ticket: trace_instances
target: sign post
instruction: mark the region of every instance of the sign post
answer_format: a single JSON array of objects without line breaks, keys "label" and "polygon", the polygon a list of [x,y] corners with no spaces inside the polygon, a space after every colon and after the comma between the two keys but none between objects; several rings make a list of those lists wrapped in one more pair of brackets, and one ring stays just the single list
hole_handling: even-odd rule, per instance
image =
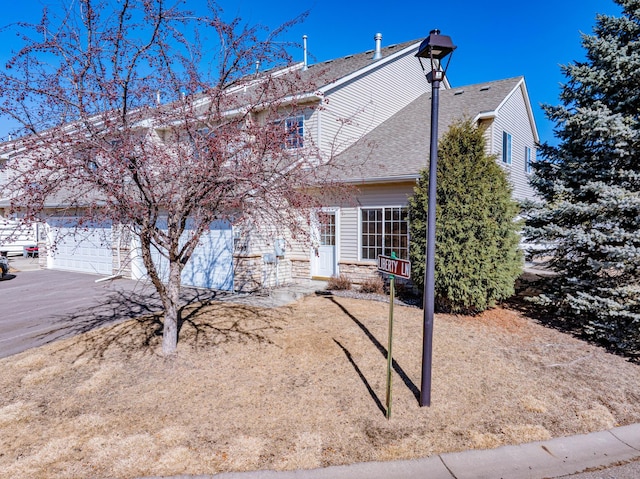
[{"label": "sign post", "polygon": [[387,352],[387,367],[386,402],[386,416],[389,420],[391,416],[392,390],[392,365],[393,359],[392,355],[393,325],[393,312],[395,292],[395,275],[405,278],[410,279],[410,262],[405,260],[400,260],[396,258],[395,252],[392,252],[391,257],[380,255],[378,257],[378,270],[390,274],[390,296],[389,319],[388,347]]},{"label": "sign post", "polygon": [[[388,334],[387,368],[387,379],[386,402],[386,416],[389,420],[391,416],[392,388],[392,349],[393,327],[393,311],[395,291],[395,275],[391,274],[390,277],[390,298]],[[392,253],[392,257],[395,257],[395,253]]]}]

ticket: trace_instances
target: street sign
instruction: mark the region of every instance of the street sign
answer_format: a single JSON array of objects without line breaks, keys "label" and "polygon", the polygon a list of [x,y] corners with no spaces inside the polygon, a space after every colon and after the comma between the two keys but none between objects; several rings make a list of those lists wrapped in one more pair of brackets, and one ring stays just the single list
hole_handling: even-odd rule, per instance
[{"label": "street sign", "polygon": [[394,275],[403,278],[410,279],[411,273],[411,265],[410,261],[404,260],[382,255],[378,255],[378,262],[377,267],[379,271]]}]

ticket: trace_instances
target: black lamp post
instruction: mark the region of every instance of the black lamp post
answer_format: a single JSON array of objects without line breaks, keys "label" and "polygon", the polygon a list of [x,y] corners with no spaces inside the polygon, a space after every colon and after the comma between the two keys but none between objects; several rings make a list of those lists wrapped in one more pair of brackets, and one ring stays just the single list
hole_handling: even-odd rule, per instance
[{"label": "black lamp post", "polygon": [[[426,245],[426,261],[424,285],[423,307],[424,313],[423,336],[422,371],[420,406],[430,406],[431,397],[432,342],[433,334],[435,265],[436,191],[436,179],[438,152],[438,120],[440,83],[444,78],[452,53],[455,48],[449,36],[441,35],[439,30],[432,30],[429,36],[421,43],[416,55],[426,73],[427,79],[432,84],[431,118],[429,176]],[[422,62],[422,58],[429,59],[431,68],[427,71]],[[449,57],[444,68],[442,64],[445,57]]]}]

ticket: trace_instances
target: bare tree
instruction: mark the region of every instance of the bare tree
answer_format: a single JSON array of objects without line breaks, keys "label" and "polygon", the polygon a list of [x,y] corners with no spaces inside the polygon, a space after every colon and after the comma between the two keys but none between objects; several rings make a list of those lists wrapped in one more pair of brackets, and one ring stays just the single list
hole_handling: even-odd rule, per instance
[{"label": "bare tree", "polygon": [[[38,25],[19,25],[24,45],[1,72],[0,87],[3,93],[0,113],[20,123],[19,139],[6,146],[14,154],[11,206],[30,222],[42,217],[52,204],[74,211],[82,223],[108,221],[131,228],[139,240],[145,268],[164,305],[163,354],[173,354],[177,346],[181,274],[203,234],[215,220],[240,221],[260,215],[264,224],[288,227],[295,234],[305,234],[309,209],[319,206],[318,187],[326,193],[333,187],[328,167],[332,159],[322,157],[306,137],[302,149],[296,129],[282,119],[318,106],[305,102],[305,92],[313,92],[313,78],[304,78],[287,53],[288,43],[276,41],[298,18],[271,32],[256,26],[244,26],[238,18],[225,23],[217,6],[210,2],[205,12],[190,11],[163,0],[81,0],[72,2],[56,16],[45,11]],[[156,249],[169,264],[168,278],[162,275],[154,258]],[[262,74],[258,67],[287,65]]]}]

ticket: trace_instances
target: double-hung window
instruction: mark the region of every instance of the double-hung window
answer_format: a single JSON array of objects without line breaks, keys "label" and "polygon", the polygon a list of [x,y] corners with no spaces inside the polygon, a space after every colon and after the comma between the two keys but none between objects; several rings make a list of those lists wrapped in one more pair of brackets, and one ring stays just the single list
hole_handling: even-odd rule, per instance
[{"label": "double-hung window", "polygon": [[399,259],[409,259],[409,244],[408,213],[405,207],[385,207],[381,208],[361,208],[361,260],[375,260],[379,254],[389,256],[394,251]]},{"label": "double-hung window", "polygon": [[304,115],[298,115],[284,119],[284,125],[286,133],[285,145],[287,149],[302,148],[304,145]]},{"label": "double-hung window", "polygon": [[193,147],[193,151],[195,159],[200,159],[204,157],[208,156],[209,150],[209,137],[213,135],[213,132],[207,127],[203,127],[196,130],[194,136],[191,141]]},{"label": "double-hung window", "polygon": [[503,134],[502,149],[502,162],[507,165],[511,165],[512,161],[512,136],[504,130]]},{"label": "double-hung window", "polygon": [[529,147],[525,147],[525,156],[524,161],[525,159],[524,165],[526,174],[527,173],[531,173],[532,171],[532,164],[535,160],[535,150],[533,150]]},{"label": "double-hung window", "polygon": [[8,179],[7,162],[9,160],[1,159],[0,160],[0,185],[4,185],[4,184],[8,183]]}]

